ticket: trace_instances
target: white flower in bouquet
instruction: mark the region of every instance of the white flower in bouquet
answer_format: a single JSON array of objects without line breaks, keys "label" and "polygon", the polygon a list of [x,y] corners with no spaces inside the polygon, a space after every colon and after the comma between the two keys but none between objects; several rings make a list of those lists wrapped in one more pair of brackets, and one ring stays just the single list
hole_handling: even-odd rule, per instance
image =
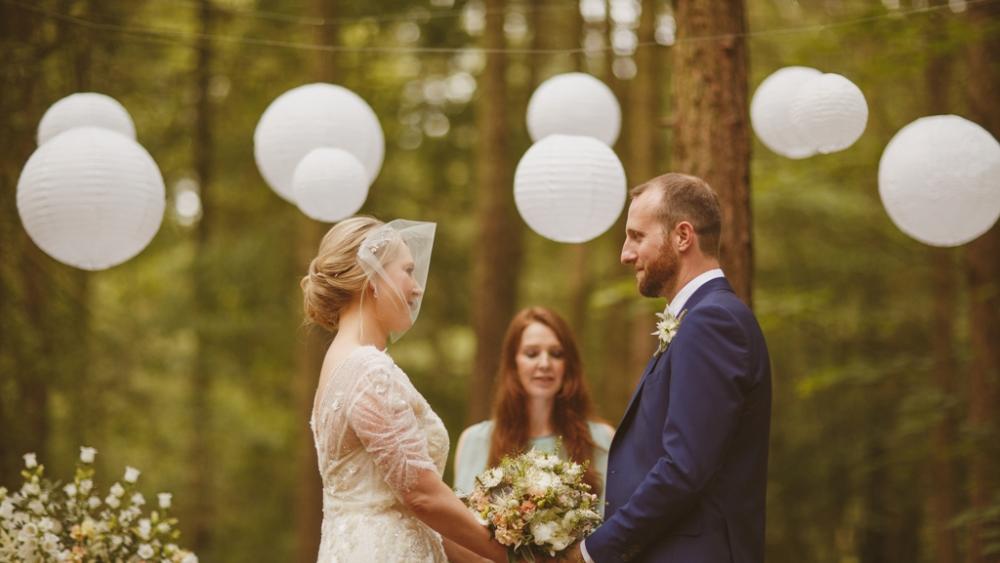
[{"label": "white flower in bouquet", "polygon": [[123,487],[119,483],[115,482],[109,490],[110,494],[114,496],[120,498],[124,495],[125,491]]},{"label": "white flower in bouquet", "polygon": [[124,476],[124,480],[129,483],[136,483],[141,473],[138,469],[127,465]]},{"label": "white flower in bouquet", "polygon": [[32,469],[37,467],[37,461],[35,453],[26,453],[23,457],[25,464],[26,469]]},{"label": "white flower in bouquet", "polygon": [[83,463],[90,464],[94,462],[97,451],[95,448],[89,447],[80,447],[80,459]]},{"label": "white flower in bouquet", "polygon": [[77,486],[73,483],[68,483],[63,489],[66,495],[70,497],[75,497],[77,493]]},{"label": "white flower in bouquet", "polygon": [[558,529],[558,523],[554,521],[544,521],[533,523],[530,528],[534,540],[537,545],[543,545],[551,541],[556,536]]},{"label": "white flower in bouquet", "polygon": [[97,508],[101,505],[101,501],[98,497],[94,496],[91,496],[88,500],[88,505],[92,510]]},{"label": "white flower in bouquet", "polygon": [[137,492],[131,497],[131,501],[133,505],[137,506],[141,506],[145,504],[145,499],[142,494]]},{"label": "white flower in bouquet", "polygon": [[503,477],[503,471],[498,467],[487,470],[478,477],[478,479],[482,485],[488,488],[496,487],[501,481]]},{"label": "white flower in bouquet", "polygon": [[120,507],[120,500],[113,494],[109,494],[104,500],[106,505],[113,509]]}]

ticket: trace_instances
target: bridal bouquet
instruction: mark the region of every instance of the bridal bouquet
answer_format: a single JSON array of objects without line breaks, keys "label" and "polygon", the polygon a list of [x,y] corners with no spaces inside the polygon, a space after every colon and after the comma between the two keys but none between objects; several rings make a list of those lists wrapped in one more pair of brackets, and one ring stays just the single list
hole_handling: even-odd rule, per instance
[{"label": "bridal bouquet", "polygon": [[51,561],[88,562],[143,562],[198,563],[195,555],[179,548],[175,543],[180,536],[176,519],[170,516],[171,496],[168,492],[157,495],[157,509],[144,514],[145,498],[135,486],[141,471],[128,466],[121,482],[114,483],[103,496],[93,482],[94,470],[92,466],[96,453],[93,448],[82,447],[73,482],[61,486],[44,478],[44,466],[38,463],[35,454],[26,454],[22,486],[14,493],[0,486],[0,561],[47,562]]},{"label": "bridal bouquet", "polygon": [[600,524],[601,518],[597,510],[598,499],[583,480],[584,466],[574,462],[560,459],[557,455],[533,450],[519,456],[504,458],[499,466],[487,470],[476,477],[474,489],[465,500],[470,509],[498,542],[508,547],[510,558],[534,561],[537,556],[554,556],[591,532]]}]

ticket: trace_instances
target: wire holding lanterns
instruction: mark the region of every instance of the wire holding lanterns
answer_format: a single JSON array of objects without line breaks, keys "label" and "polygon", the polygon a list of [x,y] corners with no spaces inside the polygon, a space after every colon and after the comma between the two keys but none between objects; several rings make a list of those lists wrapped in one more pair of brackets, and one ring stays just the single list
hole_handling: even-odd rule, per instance
[{"label": "wire holding lanterns", "polygon": [[278,96],[264,111],[254,131],[254,155],[260,173],[269,186],[283,199],[298,206],[307,216],[320,221],[335,222],[355,214],[366,200],[369,188],[380,172],[384,157],[385,143],[383,132],[376,113],[360,96],[341,86],[323,83],[315,83],[296,87]]},{"label": "wire holding lanterns", "polygon": [[595,77],[581,73],[566,73],[549,78],[538,87],[530,99],[526,117],[529,134],[534,142],[518,163],[514,177],[514,200],[519,213],[527,225],[541,236],[563,243],[582,243],[597,237],[611,228],[624,208],[627,187],[624,167],[611,147],[617,139],[621,124],[621,108],[611,89]]},{"label": "wire holding lanterns", "polygon": [[51,106],[41,120],[38,130],[39,146],[29,158],[18,180],[16,196],[18,212],[25,230],[36,245],[54,259],[77,268],[94,271],[106,269],[125,262],[140,253],[154,238],[162,222],[165,206],[165,189],[162,176],[156,163],[146,150],[136,142],[133,122],[125,108],[113,98],[98,93],[80,93],[64,98]]},{"label": "wire holding lanterns", "polygon": [[777,154],[793,159],[808,158],[818,153],[827,154],[847,149],[861,137],[867,124],[868,106],[862,91],[846,77],[830,73],[825,74],[814,68],[791,66],[779,69],[767,77],[757,88],[751,102],[751,124],[757,136],[766,147]]}]

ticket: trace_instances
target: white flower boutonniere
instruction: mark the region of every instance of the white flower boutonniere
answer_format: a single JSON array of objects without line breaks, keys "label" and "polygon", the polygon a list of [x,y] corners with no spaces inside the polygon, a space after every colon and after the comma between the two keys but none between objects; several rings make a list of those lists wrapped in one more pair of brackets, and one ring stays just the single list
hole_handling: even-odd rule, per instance
[{"label": "white flower boutonniere", "polygon": [[682,320],[686,313],[686,310],[682,311],[676,318],[669,310],[669,305],[660,313],[655,313],[658,320],[656,324],[656,330],[650,334],[657,336],[659,343],[655,354],[660,354],[667,350],[667,348],[679,329]]}]

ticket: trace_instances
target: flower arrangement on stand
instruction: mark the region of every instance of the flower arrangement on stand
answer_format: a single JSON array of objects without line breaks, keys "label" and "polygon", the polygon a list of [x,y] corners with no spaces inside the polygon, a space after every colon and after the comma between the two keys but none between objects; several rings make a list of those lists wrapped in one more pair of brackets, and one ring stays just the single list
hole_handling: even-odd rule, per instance
[{"label": "flower arrangement on stand", "polygon": [[0,561],[48,562],[52,561],[117,563],[152,562],[197,563],[198,557],[176,545],[180,535],[176,519],[170,515],[172,496],[168,493],[157,494],[157,507],[145,513],[146,499],[137,489],[136,484],[141,472],[133,467],[126,467],[122,480],[111,485],[106,494],[100,493],[94,482],[93,462],[97,453],[94,448],[82,446],[73,481],[62,486],[45,478],[43,465],[39,464],[34,453],[24,454],[25,467],[22,471],[23,483],[15,493],[0,486]]}]

